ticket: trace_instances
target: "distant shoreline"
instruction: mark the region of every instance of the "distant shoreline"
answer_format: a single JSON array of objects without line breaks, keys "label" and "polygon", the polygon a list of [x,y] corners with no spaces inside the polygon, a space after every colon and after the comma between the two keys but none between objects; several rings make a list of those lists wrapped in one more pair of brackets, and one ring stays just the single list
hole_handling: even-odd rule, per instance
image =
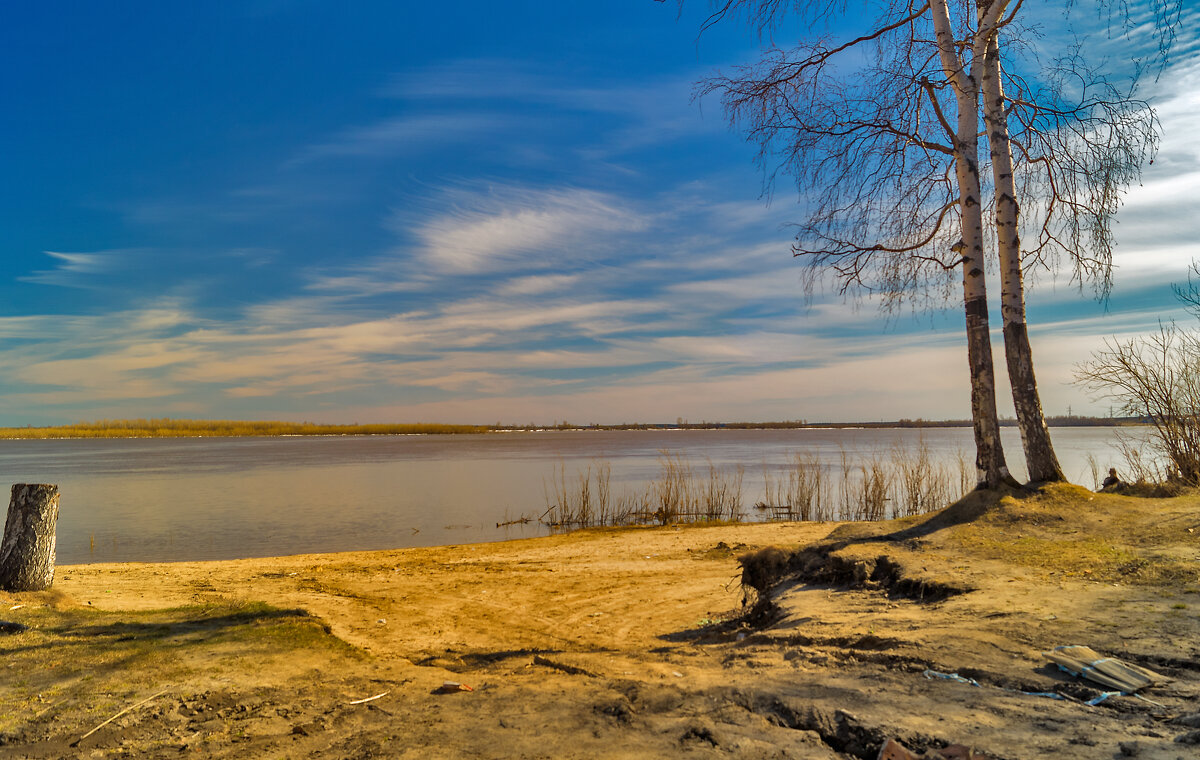
[{"label": "distant shoreline", "polygon": [[[21,427],[0,428],[0,440],[188,438],[199,437],[296,437],[402,435],[450,435],[529,432],[595,431],[748,430],[958,428],[971,426],[971,420],[930,420],[901,418],[893,421],[855,422],[809,422],[802,420],[774,422],[703,422],[595,424],[581,425],[564,422],[546,425],[459,425],[429,423],[332,425],[271,421],[220,421],[155,419],[149,420],[110,420],[61,426]],[[1144,419],[1131,417],[1095,417],[1061,416],[1046,419],[1050,427],[1119,427],[1148,424]],[[1015,420],[1001,420],[1001,427],[1015,427]]]}]

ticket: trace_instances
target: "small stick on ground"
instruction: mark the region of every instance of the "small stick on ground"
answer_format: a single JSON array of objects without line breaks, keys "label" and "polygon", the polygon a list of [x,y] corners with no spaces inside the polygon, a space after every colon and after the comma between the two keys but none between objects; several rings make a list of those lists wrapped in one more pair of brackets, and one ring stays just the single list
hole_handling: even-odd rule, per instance
[{"label": "small stick on ground", "polygon": [[92,735],[102,728],[120,717],[141,706],[166,693],[170,689],[163,689],[163,690],[131,706],[126,708],[104,721],[70,744],[69,747],[76,747],[84,740]]},{"label": "small stick on ground", "polygon": [[381,698],[390,694],[390,691],[386,691],[379,694],[369,697],[345,703],[348,705],[357,705],[367,703]]}]

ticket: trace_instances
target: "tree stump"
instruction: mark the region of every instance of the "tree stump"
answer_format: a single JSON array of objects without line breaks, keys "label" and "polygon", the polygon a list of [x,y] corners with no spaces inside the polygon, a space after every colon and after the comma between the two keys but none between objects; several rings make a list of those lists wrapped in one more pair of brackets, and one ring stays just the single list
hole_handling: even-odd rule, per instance
[{"label": "tree stump", "polygon": [[54,579],[56,548],[56,525],[59,507],[59,491],[55,484],[13,484],[2,543],[0,545],[0,589],[12,591],[35,591],[49,589]]}]

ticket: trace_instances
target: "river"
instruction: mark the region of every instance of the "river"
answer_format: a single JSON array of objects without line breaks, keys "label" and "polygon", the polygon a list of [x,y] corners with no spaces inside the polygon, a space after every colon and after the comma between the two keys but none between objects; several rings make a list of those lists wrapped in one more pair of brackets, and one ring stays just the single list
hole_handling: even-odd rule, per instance
[{"label": "river", "polygon": [[[710,462],[723,472],[744,465],[743,498],[748,506],[763,498],[764,472],[780,471],[797,452],[808,452],[830,467],[839,466],[843,450],[852,460],[873,456],[887,458],[899,445],[912,449],[923,442],[934,457],[948,463],[971,457],[971,431],[964,428],[923,429],[578,431],[425,436],[138,439],[102,440],[0,440],[0,471],[10,482],[49,482],[61,486],[57,560],[62,564],[125,561],[201,560],[478,542],[543,535],[549,530],[536,521],[547,507],[546,484],[560,466],[569,479],[600,460],[611,465],[613,491],[644,489],[658,474],[662,451],[678,454],[706,473]],[[1051,433],[1068,478],[1091,487],[1090,454],[1105,468],[1119,463],[1113,428],[1054,428]],[[1003,438],[1012,469],[1019,476],[1024,472],[1017,430],[1006,427]],[[497,524],[525,516],[533,521],[501,528]],[[1144,437],[1146,430],[1134,427],[1125,433]]]}]

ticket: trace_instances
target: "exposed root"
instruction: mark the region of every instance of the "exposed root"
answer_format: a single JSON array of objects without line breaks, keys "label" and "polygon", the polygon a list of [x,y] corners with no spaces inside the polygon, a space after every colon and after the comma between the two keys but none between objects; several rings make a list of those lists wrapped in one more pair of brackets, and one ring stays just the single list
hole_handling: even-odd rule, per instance
[{"label": "exposed root", "polygon": [[[770,590],[788,575],[794,555],[776,547],[768,547],[741,555],[738,560],[741,571],[741,584],[743,592],[742,607],[750,607],[744,619],[752,625],[761,626],[770,622],[775,612],[775,606],[770,597]],[[754,592],[754,606],[749,605],[751,591]]]},{"label": "exposed root", "polygon": [[786,576],[792,555],[782,549],[775,547],[769,547],[743,554],[738,559],[741,570],[741,582],[744,592],[748,589],[753,589],[760,597]]},{"label": "exposed root", "polygon": [[835,553],[839,546],[827,544],[791,552],[773,546],[742,554],[738,559],[741,570],[742,604],[747,610],[742,620],[757,628],[773,622],[777,609],[772,599],[772,590],[787,581],[825,584],[847,588],[865,588],[879,590],[894,598],[902,598],[925,603],[932,603],[975,590],[970,586],[908,575],[901,564],[885,554],[872,558],[852,558]]},{"label": "exposed root", "polygon": [[974,591],[973,587],[913,576],[906,573],[903,566],[893,558],[883,555],[873,558],[852,558],[833,553],[826,546],[801,551],[792,562],[799,567],[796,578],[800,580],[852,588],[869,588],[881,590],[893,597],[927,603],[938,602],[950,597]]}]

